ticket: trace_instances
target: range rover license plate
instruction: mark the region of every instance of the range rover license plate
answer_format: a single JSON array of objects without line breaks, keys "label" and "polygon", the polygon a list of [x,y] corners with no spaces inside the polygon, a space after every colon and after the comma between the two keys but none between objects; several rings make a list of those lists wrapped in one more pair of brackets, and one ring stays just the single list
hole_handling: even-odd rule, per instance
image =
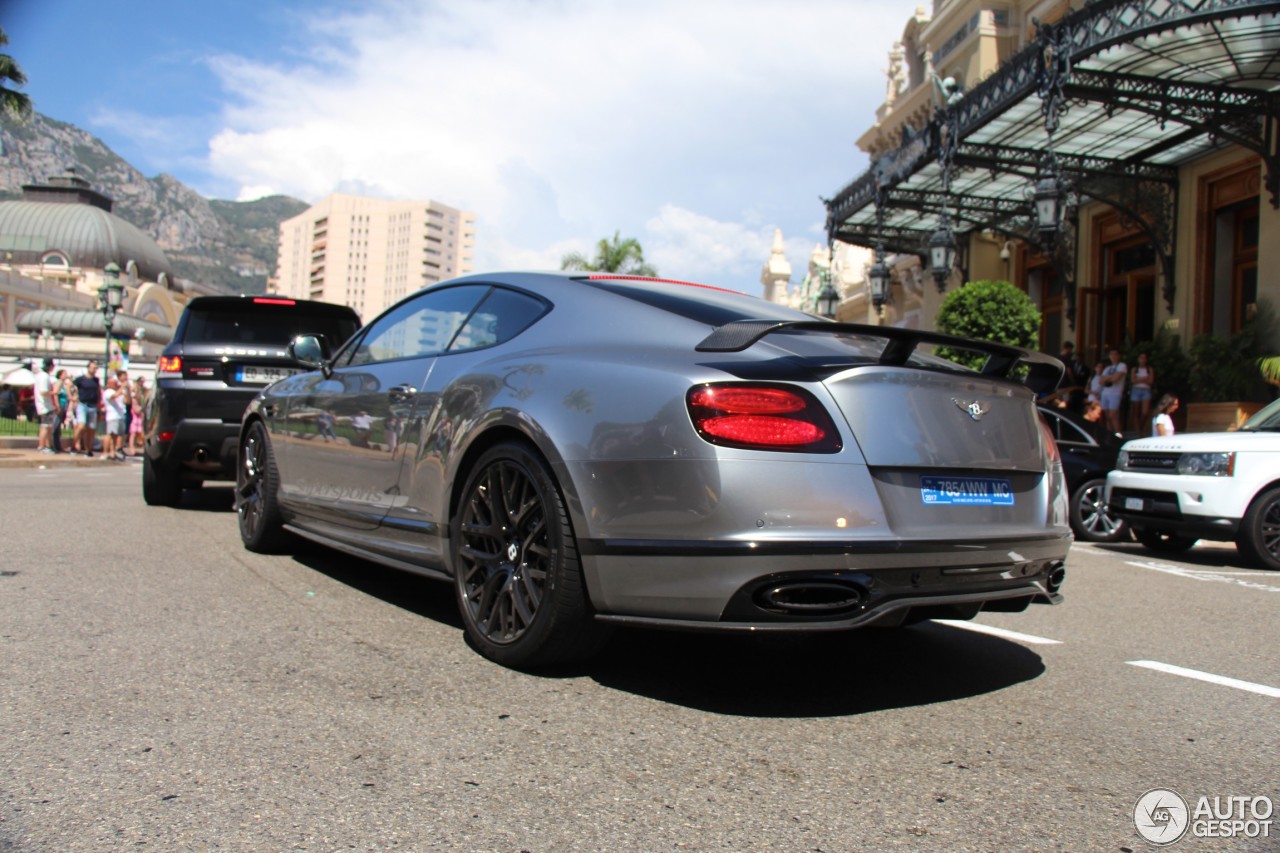
[{"label": "range rover license plate", "polygon": [[237,380],[244,383],[263,384],[269,384],[295,374],[300,371],[291,368],[277,367],[244,366],[237,371]]},{"label": "range rover license plate", "polygon": [[931,505],[1014,506],[1014,494],[1009,480],[999,479],[957,477],[953,478],[923,476],[919,479],[923,504]]},{"label": "range rover license plate", "polygon": [[1124,508],[1128,510],[1141,511],[1144,509],[1144,502],[1142,498],[1138,497],[1126,497],[1124,500]]}]

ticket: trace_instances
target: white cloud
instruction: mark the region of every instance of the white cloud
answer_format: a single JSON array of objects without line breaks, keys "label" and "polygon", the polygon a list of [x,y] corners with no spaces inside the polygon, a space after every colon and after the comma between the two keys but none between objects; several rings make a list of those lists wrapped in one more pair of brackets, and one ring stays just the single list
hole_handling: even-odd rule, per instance
[{"label": "white cloud", "polygon": [[645,4],[590,0],[532,3],[521,0],[444,0],[429,4],[385,2],[356,15],[321,21],[282,46],[278,65],[224,55],[211,62],[234,101],[209,146],[209,166],[217,182],[244,198],[269,190],[315,200],[337,190],[397,198],[427,197],[478,213],[477,268],[524,267],[537,260],[558,266],[559,255],[619,231],[640,240],[664,275],[730,277],[754,286],[777,226],[792,242],[809,244],[791,263],[800,268],[813,242],[822,240],[820,195],[832,193],[864,167],[852,141],[869,125],[884,92],[883,58],[911,11],[895,1],[757,0],[649,0]]}]

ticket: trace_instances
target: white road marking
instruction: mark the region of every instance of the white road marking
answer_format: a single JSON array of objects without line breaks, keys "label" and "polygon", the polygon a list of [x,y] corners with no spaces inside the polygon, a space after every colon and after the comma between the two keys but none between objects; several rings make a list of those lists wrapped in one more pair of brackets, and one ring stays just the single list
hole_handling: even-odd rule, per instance
[{"label": "white road marking", "polygon": [[1127,661],[1128,664],[1157,671],[1238,689],[1274,698],[1280,698],[1280,688],[1264,685],[1154,661],[1138,660],[1140,661]]},{"label": "white road marking", "polygon": [[1198,581],[1226,583],[1263,591],[1280,592],[1280,586],[1271,585],[1237,579],[1234,575],[1242,575],[1256,577],[1261,575],[1241,572],[1233,572],[1197,569],[1149,561],[1126,561],[1126,565],[1165,573]]},{"label": "white road marking", "polygon": [[934,619],[935,623],[999,637],[1029,644],[1061,644],[1062,641],[1055,640],[999,628],[969,621],[960,620]]}]

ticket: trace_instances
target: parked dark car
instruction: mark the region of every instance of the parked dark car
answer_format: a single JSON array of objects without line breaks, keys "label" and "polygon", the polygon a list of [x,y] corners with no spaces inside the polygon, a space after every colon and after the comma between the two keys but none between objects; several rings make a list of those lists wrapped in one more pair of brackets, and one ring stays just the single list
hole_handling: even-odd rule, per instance
[{"label": "parked dark car", "polygon": [[[1058,360],[1017,348],[916,330],[829,322],[738,292],[687,283],[609,275],[513,273],[469,276],[420,291],[386,311],[329,359],[314,338],[295,339],[291,350],[307,371],[267,387],[246,410],[239,445],[236,509],[243,543],[253,551],[287,547],[291,533],[380,563],[453,582],[468,641],[489,658],[509,666],[542,666],[590,653],[609,625],[628,624],[729,631],[832,631],[937,618],[971,618],[981,610],[1021,611],[1033,602],[1057,603],[1070,542],[1066,485],[1055,442],[1036,413],[1033,391],[1014,376],[1062,373]],[[938,356],[943,347],[984,354],[982,370],[970,369]]]},{"label": "parked dark car", "polygon": [[1078,540],[1094,542],[1110,542],[1126,540],[1131,536],[1128,525],[1109,511],[1104,498],[1108,472],[1115,468],[1123,438],[1067,409],[1041,405],[1039,411],[1058,443],[1070,493],[1070,524]]},{"label": "parked dark car", "polygon": [[180,319],[173,338],[158,359],[155,389],[144,413],[143,497],[148,505],[177,505],[183,489],[199,487],[205,480],[232,480],[235,476],[236,447],[241,419],[247,405],[264,386],[300,370],[287,353],[288,342],[299,333],[313,333],[324,348],[335,349],[359,328],[359,316],[348,306],[276,297],[208,296],[192,299]]}]

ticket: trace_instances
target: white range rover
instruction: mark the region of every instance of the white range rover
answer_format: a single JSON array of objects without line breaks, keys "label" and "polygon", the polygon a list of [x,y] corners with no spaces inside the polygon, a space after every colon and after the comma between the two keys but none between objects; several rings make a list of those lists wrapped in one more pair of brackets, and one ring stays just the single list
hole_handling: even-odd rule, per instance
[{"label": "white range rover", "polygon": [[1233,432],[1193,433],[1138,439],[1122,445],[1116,468],[1107,477],[1106,499],[1110,515],[1128,521],[1137,539],[1147,548],[1167,552],[1185,551],[1201,539],[1235,542],[1241,555],[1267,569],[1280,570],[1280,399],[1269,404]]}]

